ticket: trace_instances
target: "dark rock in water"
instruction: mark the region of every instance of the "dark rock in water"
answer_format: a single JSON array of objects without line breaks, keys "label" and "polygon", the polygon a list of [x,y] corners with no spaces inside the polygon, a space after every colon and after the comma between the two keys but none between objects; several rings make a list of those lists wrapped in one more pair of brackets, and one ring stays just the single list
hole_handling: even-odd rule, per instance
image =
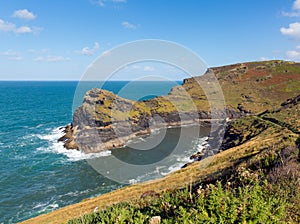
[{"label": "dark rock in water", "polygon": [[191,160],[200,161],[204,155],[204,152],[199,152],[195,154],[190,157]]},{"label": "dark rock in water", "polygon": [[187,167],[193,164],[195,162],[190,162],[185,164],[181,167],[182,169]]},{"label": "dark rock in water", "polygon": [[71,124],[67,125],[67,126],[60,128],[61,131],[62,129],[65,134],[57,140],[59,141],[57,142],[63,142],[66,149],[72,149],[79,150],[79,148],[77,144],[75,143],[74,138],[74,130]]}]

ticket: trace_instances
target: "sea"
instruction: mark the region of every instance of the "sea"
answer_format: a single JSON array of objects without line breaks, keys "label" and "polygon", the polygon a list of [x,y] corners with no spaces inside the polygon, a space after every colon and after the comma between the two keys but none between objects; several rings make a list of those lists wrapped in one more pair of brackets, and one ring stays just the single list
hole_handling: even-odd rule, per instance
[{"label": "sea", "polygon": [[[127,158],[129,154],[134,155],[135,150],[129,145],[123,148],[96,154],[85,154],[79,151],[64,149],[62,143],[58,143],[57,139],[62,136],[61,128],[72,121],[72,114],[81,103],[85,92],[94,87],[100,87],[133,100],[143,100],[167,94],[173,86],[181,84],[181,82],[141,81],[137,82],[127,81],[111,81],[103,83],[89,82],[81,83],[73,81],[0,81],[0,217],[0,223],[14,223],[34,217],[89,198],[97,196],[128,185],[113,176],[103,174],[93,164],[94,160],[109,161],[114,161],[113,158]],[[202,150],[206,143],[208,132],[204,127],[199,135],[186,138],[180,146],[180,150],[176,153],[169,153],[171,148],[174,147],[174,142],[183,130],[179,128],[170,128],[165,135],[165,140],[155,147],[156,158],[161,155],[169,155],[165,161],[152,170],[142,170],[130,177],[129,183],[141,182],[161,177],[179,169],[186,163],[190,161],[190,155]],[[158,129],[156,134],[145,139],[140,137],[132,141],[131,145],[138,145],[142,142],[147,142],[151,145],[160,132]],[[194,132],[194,127],[187,126],[185,133]],[[127,162],[139,165],[138,156],[132,161]],[[117,162],[113,166],[119,166]]]}]

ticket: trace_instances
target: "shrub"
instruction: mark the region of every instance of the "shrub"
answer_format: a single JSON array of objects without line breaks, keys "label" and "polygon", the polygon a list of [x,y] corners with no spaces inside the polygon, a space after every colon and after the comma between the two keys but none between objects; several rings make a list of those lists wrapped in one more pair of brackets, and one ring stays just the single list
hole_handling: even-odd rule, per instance
[{"label": "shrub", "polygon": [[111,206],[101,211],[84,216],[80,218],[69,221],[69,224],[106,223],[148,223],[151,217],[156,216],[161,216],[163,223],[249,223],[279,223],[284,216],[285,201],[275,195],[270,193],[267,182],[263,187],[257,184],[243,188],[223,188],[220,182],[214,185],[210,184],[204,189],[192,194],[187,189],[183,190],[179,190],[162,194],[160,198],[154,198],[150,201],[139,201],[132,203],[123,203]]}]

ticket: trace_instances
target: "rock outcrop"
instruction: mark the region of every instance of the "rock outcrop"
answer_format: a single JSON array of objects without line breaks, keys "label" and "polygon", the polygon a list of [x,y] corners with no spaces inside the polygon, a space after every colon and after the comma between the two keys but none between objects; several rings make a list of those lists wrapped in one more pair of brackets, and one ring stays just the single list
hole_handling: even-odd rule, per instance
[{"label": "rock outcrop", "polygon": [[[280,106],[285,108],[298,102],[300,98],[293,98],[299,91],[300,75],[300,64],[281,61],[268,61],[266,62],[256,62],[239,64],[209,69],[207,73],[202,76],[185,79],[182,85],[173,87],[169,94],[144,101],[135,101],[122,98],[106,90],[92,89],[86,93],[83,103],[74,113],[72,124],[65,127],[65,135],[58,140],[64,141],[64,146],[69,149],[78,149],[88,153],[101,151],[124,146],[128,140],[136,136],[150,134],[152,129],[171,126],[179,126],[185,124],[199,124],[200,121],[209,123],[211,119],[230,120],[253,114],[257,114],[263,111],[272,111]],[[214,87],[220,84],[222,88],[227,108],[221,106],[222,97]],[[250,126],[254,129],[248,136],[255,135],[262,127],[255,123]],[[230,129],[233,131],[224,137],[232,138],[239,135],[239,130]],[[243,139],[237,140],[236,145],[241,143],[248,137],[244,135]],[[291,99],[282,103],[287,98]],[[221,144],[216,141],[216,145]],[[220,135],[224,133],[215,133]],[[214,79],[218,80],[217,84]],[[275,111],[272,116],[276,115]]]}]

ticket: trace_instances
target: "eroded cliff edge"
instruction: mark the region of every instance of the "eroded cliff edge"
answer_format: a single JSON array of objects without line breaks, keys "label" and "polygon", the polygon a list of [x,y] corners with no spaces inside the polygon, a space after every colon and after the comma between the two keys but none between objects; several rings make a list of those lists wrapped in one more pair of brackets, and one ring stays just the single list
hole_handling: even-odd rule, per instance
[{"label": "eroded cliff edge", "polygon": [[[212,116],[209,103],[207,97],[202,89],[203,85],[211,85],[209,73],[214,72],[223,90],[227,108],[225,110],[214,110],[214,113],[221,113],[216,115],[220,117],[233,119],[250,114],[255,114],[276,108],[286,99],[293,97],[300,92],[300,64],[282,61],[269,61],[267,62],[256,62],[232,65],[210,69],[205,75],[184,80],[183,85],[174,87],[167,96],[157,97],[153,99],[140,102],[125,99],[105,90],[93,89],[86,93],[82,106],[78,108],[74,114],[72,124],[65,128],[66,134],[59,140],[64,142],[65,147],[71,149],[78,149],[87,153],[100,151],[123,146],[130,139],[135,136],[149,134],[152,128],[158,128],[162,126],[175,126],[183,124],[199,123],[200,120],[209,121]],[[202,86],[198,84],[202,82]]]}]

